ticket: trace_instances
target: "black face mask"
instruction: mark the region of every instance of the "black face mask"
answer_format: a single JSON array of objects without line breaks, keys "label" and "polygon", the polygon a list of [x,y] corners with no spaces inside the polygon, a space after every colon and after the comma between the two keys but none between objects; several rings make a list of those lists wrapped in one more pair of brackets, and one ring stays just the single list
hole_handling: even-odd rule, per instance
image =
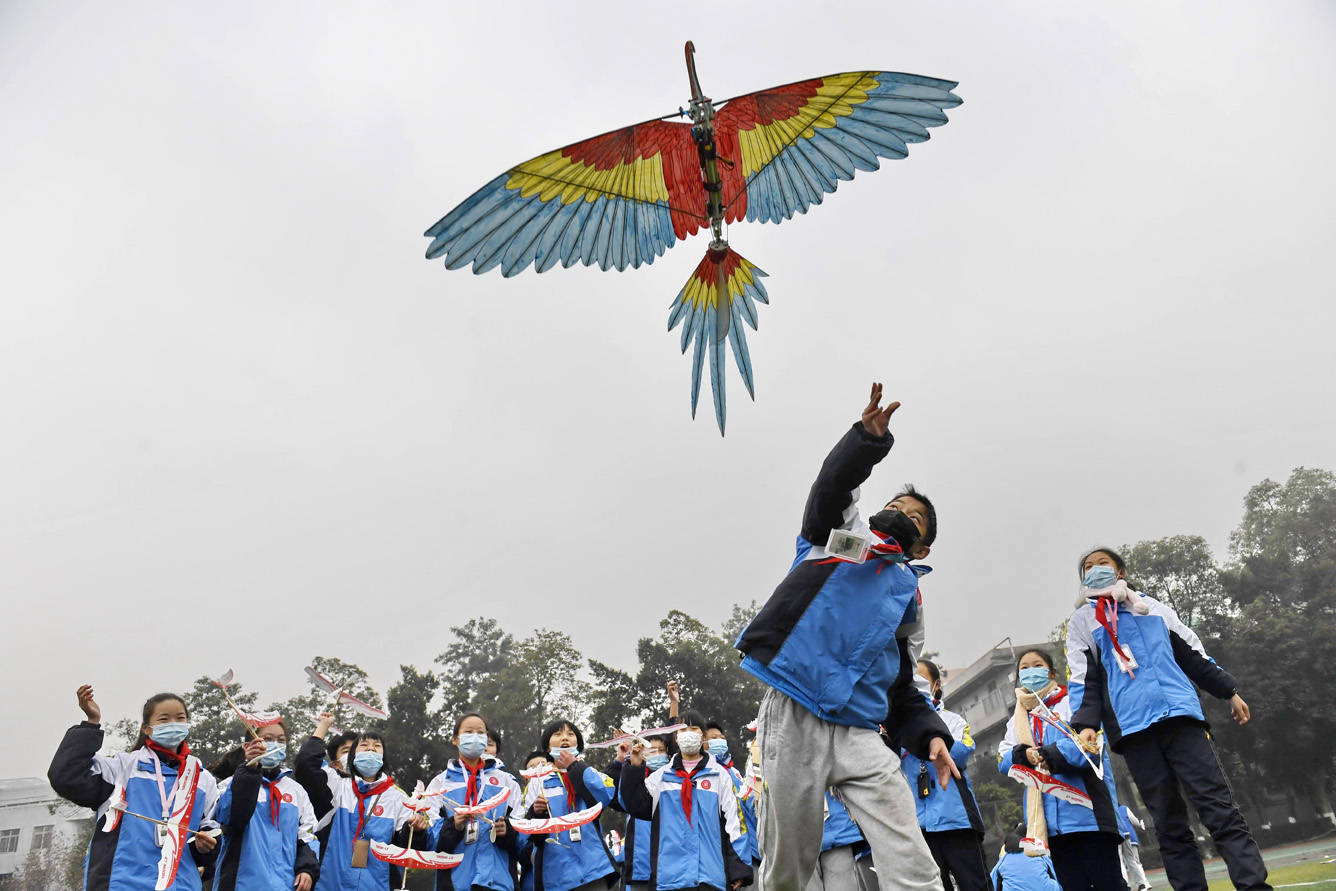
[{"label": "black face mask", "polygon": [[874,530],[895,540],[907,558],[917,544],[920,536],[917,528],[907,515],[898,510],[892,509],[883,509],[869,518],[869,526]]}]

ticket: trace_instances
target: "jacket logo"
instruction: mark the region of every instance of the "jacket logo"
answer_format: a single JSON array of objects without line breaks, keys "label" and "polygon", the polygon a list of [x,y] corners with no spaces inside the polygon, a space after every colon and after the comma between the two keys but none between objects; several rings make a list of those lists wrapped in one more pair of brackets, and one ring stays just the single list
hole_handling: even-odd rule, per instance
[{"label": "jacket logo", "polygon": [[286,803],[291,803],[293,800],[291,793],[284,793],[282,796],[282,800]]},{"label": "jacket logo", "polygon": [[490,778],[489,783],[492,785],[499,785],[499,779],[495,776]]},{"label": "jacket logo", "polygon": [[700,788],[704,790],[709,790],[711,787],[711,781],[708,779],[704,779],[700,781]]},{"label": "jacket logo", "polygon": [[384,812],[384,807],[378,804],[373,810],[373,816],[382,816]]}]

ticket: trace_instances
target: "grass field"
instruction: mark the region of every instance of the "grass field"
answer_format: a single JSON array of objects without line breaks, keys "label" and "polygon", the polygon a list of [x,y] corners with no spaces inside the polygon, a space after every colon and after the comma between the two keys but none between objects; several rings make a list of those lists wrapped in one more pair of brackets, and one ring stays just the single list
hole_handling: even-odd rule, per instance
[{"label": "grass field", "polygon": [[[1336,863],[1306,862],[1269,869],[1269,881],[1274,887],[1279,888],[1289,885],[1302,885],[1313,891],[1333,891],[1336,887]],[[1233,887],[1228,878],[1221,878],[1209,882],[1209,891],[1228,891]]]}]

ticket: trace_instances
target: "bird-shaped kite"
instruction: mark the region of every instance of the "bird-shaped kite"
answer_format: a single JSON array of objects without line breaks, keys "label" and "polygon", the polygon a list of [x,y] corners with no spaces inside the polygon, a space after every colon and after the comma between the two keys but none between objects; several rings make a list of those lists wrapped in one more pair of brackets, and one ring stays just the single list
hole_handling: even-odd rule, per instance
[{"label": "bird-shaped kite", "polygon": [[506,277],[533,265],[538,272],[579,263],[620,270],[650,263],[674,244],[708,225],[713,236],[705,256],[671,305],[667,329],[682,325],[681,350],[695,342],[690,404],[695,417],[704,360],[708,355],[715,414],[722,435],[725,425],[725,340],[730,344],[743,382],[754,400],[753,372],[742,322],[757,329],[757,302],[768,303],[763,271],[728,247],[723,224],[744,220],[778,223],[806,210],[860,170],[878,170],[881,158],[906,158],[909,144],[929,139],[929,128],[948,122],[944,110],[961,104],[952,81],[885,71],[856,71],[824,76],[739,96],[716,105],[699,87],[691,42],[685,46],[690,89],[689,124],[662,117],[578,142],[518,164],[489,182],[426,231],[428,259],[444,258],[448,270],[471,265],[476,274],[499,266]]}]

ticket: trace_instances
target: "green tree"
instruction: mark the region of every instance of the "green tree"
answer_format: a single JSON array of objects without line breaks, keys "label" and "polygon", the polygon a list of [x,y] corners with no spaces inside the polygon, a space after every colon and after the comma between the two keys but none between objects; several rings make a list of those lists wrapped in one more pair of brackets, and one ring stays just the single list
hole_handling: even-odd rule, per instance
[{"label": "green tree", "polygon": [[400,665],[401,679],[387,691],[389,718],[379,726],[390,759],[392,772],[401,787],[410,790],[419,781],[426,783],[445,766],[451,754],[448,738],[450,727],[442,727],[442,717],[438,707],[434,707],[440,688],[440,678],[430,671],[422,672],[411,666]]},{"label": "green tree", "polygon": [[1184,623],[1202,636],[1214,636],[1232,611],[1232,606],[1223,585],[1220,571],[1209,546],[1203,537],[1196,535],[1177,535],[1155,540],[1147,540],[1123,547],[1122,552],[1128,564],[1128,574],[1136,588],[1171,607]]},{"label": "green tree", "polygon": [[1230,537],[1230,551],[1233,561],[1227,576],[1228,591],[1237,602],[1248,603],[1263,597],[1271,603],[1330,610],[1336,606],[1336,474],[1326,470],[1297,467],[1283,485],[1268,479],[1251,488],[1245,499],[1243,520]]},{"label": "green tree", "polygon": [[[290,748],[307,737],[317,722],[319,715],[332,707],[333,697],[308,680],[308,692],[271,704],[269,708],[282,714],[289,731]],[[380,694],[370,685],[368,673],[357,665],[334,657],[315,656],[309,665],[347,693],[377,708],[384,708]],[[355,729],[380,729],[377,723],[341,707],[334,711],[340,726],[349,726]]]}]

